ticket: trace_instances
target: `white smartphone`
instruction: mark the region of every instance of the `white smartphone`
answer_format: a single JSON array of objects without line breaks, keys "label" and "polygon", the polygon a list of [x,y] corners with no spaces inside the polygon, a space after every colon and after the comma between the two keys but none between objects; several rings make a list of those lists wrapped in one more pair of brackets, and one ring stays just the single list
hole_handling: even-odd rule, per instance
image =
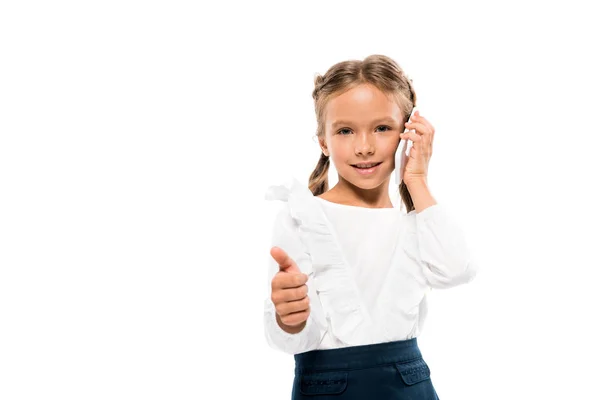
[{"label": "white smartphone", "polygon": [[[412,140],[401,139],[395,154],[395,177],[396,185],[399,186],[402,182],[402,178],[404,174],[404,170],[413,144]],[[411,121],[412,117],[417,110],[414,106],[408,120]],[[409,130],[405,128],[404,133],[408,132]],[[414,129],[411,131],[415,131]]]}]

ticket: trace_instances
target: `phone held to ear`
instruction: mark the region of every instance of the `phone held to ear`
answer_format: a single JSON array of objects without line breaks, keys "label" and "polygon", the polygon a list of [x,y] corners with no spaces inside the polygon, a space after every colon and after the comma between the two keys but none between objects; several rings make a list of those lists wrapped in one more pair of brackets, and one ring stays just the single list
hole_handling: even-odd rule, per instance
[{"label": "phone held to ear", "polygon": [[[396,185],[398,186],[402,183],[402,179],[404,172],[413,143],[411,140],[401,139],[395,154],[395,177]],[[413,107],[411,114],[410,115],[409,120],[410,122],[417,108]],[[404,133],[408,132],[409,130],[405,128]]]}]

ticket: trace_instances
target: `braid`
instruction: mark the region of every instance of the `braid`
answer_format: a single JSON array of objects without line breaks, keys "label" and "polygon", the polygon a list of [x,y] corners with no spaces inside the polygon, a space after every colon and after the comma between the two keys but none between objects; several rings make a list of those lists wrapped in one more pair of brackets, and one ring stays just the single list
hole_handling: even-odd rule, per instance
[{"label": "braid", "polygon": [[321,75],[317,74],[314,79],[314,88],[312,94],[313,99],[316,101],[318,97],[320,91],[324,85],[324,81],[325,81],[324,77]]},{"label": "braid", "polygon": [[322,152],[316,167],[309,177],[309,188],[313,194],[313,195],[317,196],[324,193],[328,190],[328,173],[330,162],[329,157]]}]

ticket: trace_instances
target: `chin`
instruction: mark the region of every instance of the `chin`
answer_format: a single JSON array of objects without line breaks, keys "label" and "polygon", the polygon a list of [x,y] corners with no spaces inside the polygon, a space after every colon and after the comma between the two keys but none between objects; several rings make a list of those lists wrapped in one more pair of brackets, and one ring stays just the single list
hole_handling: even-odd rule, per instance
[{"label": "chin", "polygon": [[362,189],[366,190],[375,189],[379,187],[386,182],[385,181],[384,179],[371,179],[373,180],[357,181],[353,182],[354,185]]}]

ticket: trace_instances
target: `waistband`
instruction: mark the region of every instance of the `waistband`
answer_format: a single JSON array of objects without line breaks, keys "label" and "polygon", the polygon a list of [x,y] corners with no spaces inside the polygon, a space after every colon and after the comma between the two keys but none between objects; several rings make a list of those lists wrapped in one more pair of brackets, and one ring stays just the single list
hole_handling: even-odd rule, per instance
[{"label": "waistband", "polygon": [[381,365],[412,361],[423,357],[417,343],[417,336],[411,339],[381,343],[332,349],[318,350],[314,350],[307,352],[294,355],[295,361],[295,373],[300,374],[308,372],[317,372],[331,370],[343,370],[372,368]]}]

